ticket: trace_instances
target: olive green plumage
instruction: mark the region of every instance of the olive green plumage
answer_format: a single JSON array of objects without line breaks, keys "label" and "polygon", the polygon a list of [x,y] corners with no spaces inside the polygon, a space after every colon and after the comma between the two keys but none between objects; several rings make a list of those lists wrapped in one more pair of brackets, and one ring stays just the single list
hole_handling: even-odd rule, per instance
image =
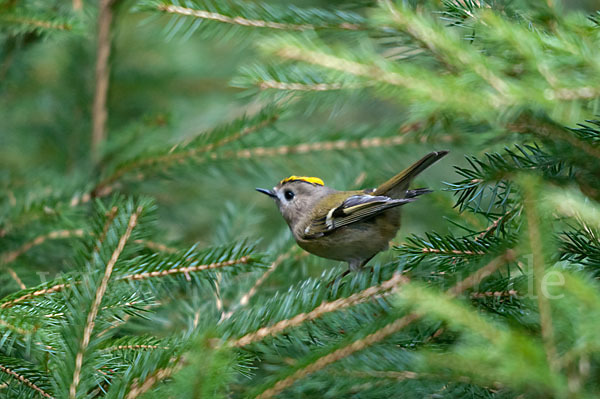
[{"label": "olive green plumage", "polygon": [[379,252],[387,249],[389,241],[394,238],[400,226],[400,206],[415,200],[417,196],[430,191],[425,189],[410,190],[409,185],[416,176],[448,153],[448,151],[432,152],[373,190],[339,191],[325,186],[319,178],[293,176],[283,180],[271,190],[257,189],[275,200],[282,215],[288,224],[298,245],[310,253],[326,258],[348,262],[350,270],[358,270]]}]

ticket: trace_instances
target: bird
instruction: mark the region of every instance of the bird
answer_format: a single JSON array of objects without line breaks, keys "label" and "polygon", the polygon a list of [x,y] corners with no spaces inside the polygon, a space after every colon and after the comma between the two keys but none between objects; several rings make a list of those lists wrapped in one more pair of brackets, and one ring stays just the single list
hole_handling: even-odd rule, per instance
[{"label": "bird", "polygon": [[390,241],[394,238],[401,225],[401,206],[414,201],[418,196],[432,192],[427,188],[409,189],[410,182],[423,171],[448,154],[446,150],[429,153],[416,162],[376,188],[350,191],[339,191],[325,185],[319,177],[291,176],[282,180],[271,190],[256,187],[256,190],[272,198],[290,229],[297,244],[306,251],[320,257],[346,262],[348,266],[347,272],[360,270],[378,253],[387,249]]}]

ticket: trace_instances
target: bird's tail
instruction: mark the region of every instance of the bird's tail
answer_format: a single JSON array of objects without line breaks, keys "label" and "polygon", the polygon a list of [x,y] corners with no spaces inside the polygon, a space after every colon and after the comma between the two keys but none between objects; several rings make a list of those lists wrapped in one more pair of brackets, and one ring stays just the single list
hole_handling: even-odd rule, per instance
[{"label": "bird's tail", "polygon": [[[409,167],[404,170],[384,183],[375,190],[371,195],[384,195],[393,198],[404,198],[409,194],[407,190],[410,183],[416,176],[443,157],[448,154],[448,151],[444,150],[429,153]],[[419,194],[413,193],[412,196],[424,194],[424,192],[420,192]],[[416,192],[420,190],[411,190]]]},{"label": "bird's tail", "polygon": [[411,189],[406,191],[405,199],[406,198],[407,199],[414,198],[421,195],[426,194],[433,192],[434,191],[426,188],[419,188],[417,189]]}]

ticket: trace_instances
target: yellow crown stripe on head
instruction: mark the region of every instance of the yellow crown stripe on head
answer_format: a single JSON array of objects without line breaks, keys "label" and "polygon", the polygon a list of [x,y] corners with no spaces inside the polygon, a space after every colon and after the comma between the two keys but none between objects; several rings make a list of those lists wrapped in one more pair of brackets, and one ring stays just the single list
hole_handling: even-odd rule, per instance
[{"label": "yellow crown stripe on head", "polygon": [[294,181],[303,181],[311,184],[316,185],[324,186],[324,183],[322,179],[316,177],[296,176],[293,175],[283,180],[279,183],[282,184]]}]

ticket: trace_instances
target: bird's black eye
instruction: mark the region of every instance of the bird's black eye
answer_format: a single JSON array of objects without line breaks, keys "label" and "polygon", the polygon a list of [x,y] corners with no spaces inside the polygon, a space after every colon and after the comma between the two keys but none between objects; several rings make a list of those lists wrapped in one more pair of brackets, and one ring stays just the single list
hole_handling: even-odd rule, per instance
[{"label": "bird's black eye", "polygon": [[290,201],[294,198],[295,194],[291,191],[290,190],[286,190],[284,194],[285,199],[289,201]]}]

